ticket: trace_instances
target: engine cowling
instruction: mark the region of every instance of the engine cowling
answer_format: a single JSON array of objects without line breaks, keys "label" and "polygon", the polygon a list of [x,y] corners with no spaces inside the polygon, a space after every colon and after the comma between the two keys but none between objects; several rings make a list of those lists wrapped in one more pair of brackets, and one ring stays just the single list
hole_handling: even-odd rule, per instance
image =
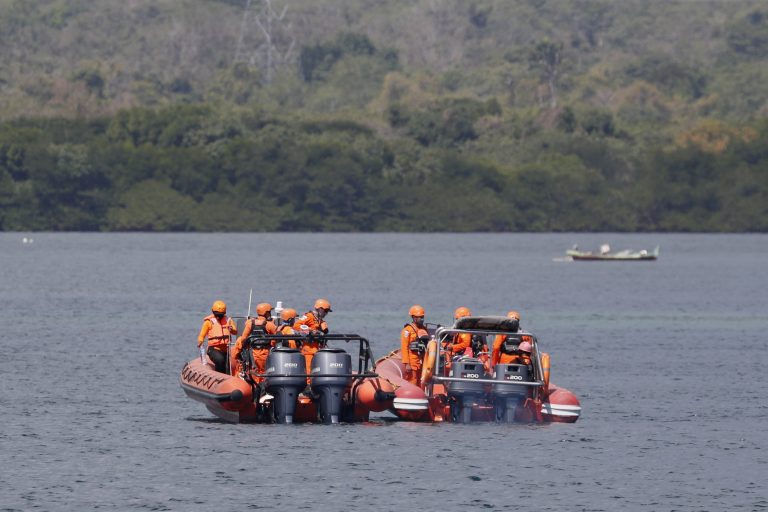
[{"label": "engine cowling", "polygon": [[274,397],[273,404],[274,418],[277,423],[293,423],[298,395],[306,384],[305,373],[306,369],[304,357],[298,350],[287,348],[277,348],[268,355],[265,383],[267,389]]},{"label": "engine cowling", "polygon": [[318,397],[318,413],[320,420],[324,423],[333,424],[338,423],[342,413],[344,391],[351,382],[351,357],[345,350],[332,348],[322,348],[315,353],[312,360],[310,381],[313,391]]}]

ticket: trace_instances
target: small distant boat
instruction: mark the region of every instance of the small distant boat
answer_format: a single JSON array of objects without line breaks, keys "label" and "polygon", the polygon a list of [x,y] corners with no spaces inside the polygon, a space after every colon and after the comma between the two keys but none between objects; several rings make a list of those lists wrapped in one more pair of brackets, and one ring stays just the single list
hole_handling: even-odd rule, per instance
[{"label": "small distant boat", "polygon": [[602,244],[598,252],[588,251],[579,251],[577,244],[571,249],[566,251],[566,255],[575,261],[653,261],[658,258],[660,246],[656,246],[654,250],[650,252],[644,249],[639,251],[628,250],[624,250],[612,253],[609,244]]}]

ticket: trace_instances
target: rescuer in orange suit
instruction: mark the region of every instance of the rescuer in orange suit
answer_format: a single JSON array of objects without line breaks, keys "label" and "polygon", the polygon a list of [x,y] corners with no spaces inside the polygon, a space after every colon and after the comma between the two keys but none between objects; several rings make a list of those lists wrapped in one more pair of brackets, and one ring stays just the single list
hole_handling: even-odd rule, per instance
[{"label": "rescuer in orange suit", "polygon": [[[272,319],[272,305],[268,303],[259,303],[256,308],[257,316],[249,320],[246,324],[242,334],[237,340],[233,351],[231,364],[233,369],[238,362],[244,347],[247,341],[252,334],[258,336],[277,334],[277,327]],[[250,343],[253,362],[254,366],[252,369],[255,373],[264,374],[266,369],[266,362],[272,342],[268,340],[252,340]],[[261,382],[264,377],[253,377],[255,382]]]},{"label": "rescuer in orange suit", "polygon": [[[463,355],[468,347],[471,345],[472,335],[468,333],[455,333],[450,340],[447,340],[445,348],[450,356],[456,356]],[[455,310],[454,315],[455,323],[462,318],[471,316],[471,312],[469,308],[465,307],[460,307]]]},{"label": "rescuer in orange suit", "polygon": [[314,304],[314,309],[297,318],[295,324],[295,328],[305,335],[310,335],[302,342],[301,351],[306,361],[307,374],[311,374],[311,362],[314,355],[321,347],[321,339],[323,334],[327,334],[329,329],[327,324],[324,319],[328,313],[332,311],[330,302],[326,299],[317,299]]},{"label": "rescuer in orange suit", "polygon": [[[519,364],[520,358],[518,354],[514,353],[505,353],[503,349],[503,345],[506,338],[504,334],[500,334],[495,337],[492,350],[491,363],[492,367],[499,363],[506,364]],[[518,327],[517,331],[519,332],[519,328],[520,314],[516,311],[508,311],[506,317],[518,321]]]},{"label": "rescuer in orange suit", "polygon": [[226,368],[228,347],[231,335],[237,334],[237,329],[232,319],[226,316],[226,305],[223,301],[217,300],[212,305],[212,314],[204,318],[197,342],[198,348],[201,348],[206,338],[208,339],[208,347],[207,354],[214,364],[217,372],[226,373]]},{"label": "rescuer in orange suit", "polygon": [[[281,319],[282,323],[277,330],[277,334],[282,335],[300,334],[298,330],[294,328],[294,324],[297,317],[296,309],[288,308],[281,311]],[[276,340],[275,346],[281,346],[295,349],[299,348],[299,344],[296,339],[292,339],[288,340]]]},{"label": "rescuer in orange suit", "polygon": [[531,361],[532,345],[529,341],[523,341],[518,345],[519,360],[519,364],[531,365]]},{"label": "rescuer in orange suit", "polygon": [[429,339],[429,334],[424,324],[425,311],[423,307],[419,305],[415,305],[410,308],[409,313],[412,319],[411,323],[405,324],[401,334],[401,360],[405,367],[405,378],[410,382],[414,384],[419,385],[421,375],[422,361],[426,347],[426,343]]}]

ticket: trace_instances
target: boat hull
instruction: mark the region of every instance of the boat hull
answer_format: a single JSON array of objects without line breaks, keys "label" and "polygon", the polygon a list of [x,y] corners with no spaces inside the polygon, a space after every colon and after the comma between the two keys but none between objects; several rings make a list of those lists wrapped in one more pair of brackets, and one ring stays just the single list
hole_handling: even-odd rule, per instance
[{"label": "boat hull", "polygon": [[[260,407],[254,400],[255,393],[254,386],[240,377],[217,372],[209,362],[203,362],[199,359],[193,359],[185,364],[180,374],[180,384],[187,397],[203,404],[213,414],[226,422],[237,423],[271,422],[272,418],[264,406]],[[394,388],[386,379],[379,377],[367,377],[363,379],[356,379],[344,392],[344,421],[368,421],[371,411],[381,412],[390,408],[395,397]],[[318,413],[316,403],[308,396],[300,395],[297,400],[293,423],[318,422]]]},{"label": "boat hull", "polygon": [[181,372],[180,384],[186,395],[192,399],[201,403],[213,414],[226,421],[234,423],[256,421],[257,411],[253,399],[253,388],[250,384],[239,378],[215,371],[210,363],[204,363],[199,359],[195,359],[186,363]]},{"label": "boat hull", "polygon": [[654,261],[658,258],[654,255],[638,256],[629,256],[625,257],[617,256],[584,255],[583,255],[569,255],[575,261]]},{"label": "boat hull", "polygon": [[[399,350],[377,361],[375,366],[377,373],[393,384],[395,388],[395,396],[390,411],[401,420],[427,422],[459,421],[457,408],[464,405],[449,397],[444,385],[440,383],[431,384],[422,388],[411,383],[405,377],[405,368],[400,359]],[[578,398],[570,390],[550,384],[537,398],[532,393],[515,407],[512,421],[524,423],[573,423],[579,419],[581,408]],[[487,385],[483,396],[472,400],[468,407],[469,421],[484,422],[499,421],[498,411],[491,398],[491,385]]]}]

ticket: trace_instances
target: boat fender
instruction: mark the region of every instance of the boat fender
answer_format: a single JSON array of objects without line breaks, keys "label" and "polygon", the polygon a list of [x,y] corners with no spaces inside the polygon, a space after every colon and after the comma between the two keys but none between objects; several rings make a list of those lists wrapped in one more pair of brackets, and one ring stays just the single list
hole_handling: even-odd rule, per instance
[{"label": "boat fender", "polygon": [[427,343],[426,350],[423,362],[421,376],[421,381],[422,385],[429,383],[431,380],[434,372],[437,350],[437,344],[436,340],[432,339]]},{"label": "boat fender", "polygon": [[547,353],[541,353],[541,364],[543,373],[544,389],[544,395],[548,394],[548,391],[550,379],[550,355]]}]

